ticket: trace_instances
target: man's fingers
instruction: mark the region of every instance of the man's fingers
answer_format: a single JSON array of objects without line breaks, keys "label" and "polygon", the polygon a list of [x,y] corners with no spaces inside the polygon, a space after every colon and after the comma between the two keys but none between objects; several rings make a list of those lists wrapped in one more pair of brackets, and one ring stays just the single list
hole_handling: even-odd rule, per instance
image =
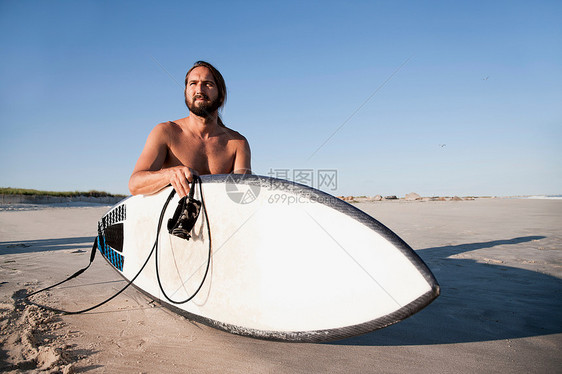
[{"label": "man's fingers", "polygon": [[179,167],[171,169],[171,173],[170,182],[176,191],[180,198],[184,197],[188,195],[190,190],[190,184],[198,173],[194,170],[187,167]]},{"label": "man's fingers", "polygon": [[172,185],[178,194],[180,198],[187,196],[189,192],[189,185],[183,175],[179,176],[175,176],[172,181]]},{"label": "man's fingers", "polygon": [[189,182],[191,183],[193,180],[193,176],[192,172],[188,169],[187,168],[184,172],[185,179]]},{"label": "man's fingers", "polygon": [[174,180],[172,180],[171,183],[172,186],[176,192],[179,197],[180,198],[185,197],[183,196],[187,196],[186,195],[182,187]]}]

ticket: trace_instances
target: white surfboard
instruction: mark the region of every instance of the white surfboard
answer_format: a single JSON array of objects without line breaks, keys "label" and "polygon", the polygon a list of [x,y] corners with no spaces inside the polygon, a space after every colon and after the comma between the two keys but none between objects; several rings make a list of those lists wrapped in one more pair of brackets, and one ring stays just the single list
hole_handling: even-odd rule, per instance
[{"label": "white surfboard", "polygon": [[[117,204],[98,223],[98,246],[101,253],[122,276],[129,280],[138,275],[132,285],[172,310],[198,322],[236,334],[272,340],[317,342],[344,338],[372,331],[400,321],[425,307],[439,295],[439,286],[429,269],[410,247],[394,233],[370,216],[346,202],[310,187],[278,179],[252,175],[202,175],[202,193],[206,210],[202,209],[189,241],[170,235],[165,225],[175,210],[179,199],[176,194],[163,212],[163,207],[173,189],[169,187],[156,194],[130,197]],[[163,218],[158,238],[157,251],[153,251],[161,212]],[[198,188],[194,198],[202,200]]]}]

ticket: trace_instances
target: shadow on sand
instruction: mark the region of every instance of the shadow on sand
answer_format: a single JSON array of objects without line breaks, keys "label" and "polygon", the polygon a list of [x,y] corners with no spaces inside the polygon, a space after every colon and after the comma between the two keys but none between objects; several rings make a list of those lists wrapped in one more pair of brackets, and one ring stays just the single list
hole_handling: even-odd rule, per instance
[{"label": "shadow on sand", "polygon": [[441,295],[427,308],[399,323],[364,335],[330,343],[335,345],[384,346],[442,344],[510,339],[562,333],[562,279],[536,272],[497,264],[479,263],[471,259],[447,258],[464,252],[502,245],[511,245],[544,239],[544,236],[528,236],[511,239],[423,249],[417,252],[433,272],[441,286]]},{"label": "shadow on sand", "polygon": [[[528,270],[506,266],[499,264],[479,263],[472,259],[450,258],[452,256],[479,249],[490,248],[501,245],[514,245],[544,239],[546,236],[527,236],[512,239],[429,248],[417,251],[435,275],[441,286],[441,295],[427,308],[399,323],[364,335],[330,343],[335,345],[382,346],[441,344],[511,339],[562,333],[562,280],[552,276]],[[94,237],[68,238],[0,242],[0,255],[62,250],[90,250]]]},{"label": "shadow on sand", "polygon": [[80,249],[89,250],[92,246],[95,237],[86,237],[62,238],[52,239],[30,240],[0,242],[0,255],[9,254],[18,254],[38,252],[48,251],[67,250],[72,249],[76,250]]}]

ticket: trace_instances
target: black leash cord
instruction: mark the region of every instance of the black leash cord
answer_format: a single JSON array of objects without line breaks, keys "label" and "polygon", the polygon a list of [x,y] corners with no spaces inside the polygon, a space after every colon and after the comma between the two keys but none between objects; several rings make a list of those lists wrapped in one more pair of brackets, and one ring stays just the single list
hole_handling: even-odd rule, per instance
[{"label": "black leash cord", "polygon": [[161,291],[165,298],[170,302],[174,304],[183,304],[188,302],[194,298],[198,294],[202,287],[206,279],[210,267],[211,257],[211,235],[207,212],[205,204],[203,195],[201,179],[197,176],[195,176],[191,187],[190,196],[192,196],[195,191],[196,183],[198,184],[201,198],[202,210],[205,216],[205,220],[207,228],[209,244],[208,254],[208,258],[205,273],[202,280],[197,289],[193,294],[184,300],[179,301],[171,299],[167,294],[164,289],[160,278],[158,262],[159,255],[158,254],[158,246],[159,234],[161,229],[161,225],[162,221],[160,220],[158,228],[157,233],[155,244],[156,248],[156,274],[158,283]]},{"label": "black leash cord", "polygon": [[62,281],[48,287],[39,290],[29,294],[21,298],[29,298],[29,297],[34,295],[48,290],[58,286],[72,279],[77,277],[88,269],[91,265],[94,260],[97,248],[97,236],[94,242],[91,250],[89,263],[85,268],[81,269],[66,279]]},{"label": "black leash cord", "polygon": [[[67,315],[73,315],[87,312],[97,308],[107,303],[112,300],[128,288],[142,272],[148,263],[157,246],[158,236],[166,209],[175,193],[175,190],[172,190],[163,207],[159,219],[157,236],[150,253],[142,266],[135,276],[119,291],[107,299],[89,308],[78,311],[67,311],[35,303],[30,301],[30,304],[38,306],[42,308]],[[27,299],[31,296],[46,291],[64,283],[76,277],[89,268],[95,257],[95,253],[97,248],[97,237],[92,248],[92,252],[90,258],[90,262],[88,266],[78,271],[68,278],[53,285],[32,293],[21,298],[22,299]]]}]

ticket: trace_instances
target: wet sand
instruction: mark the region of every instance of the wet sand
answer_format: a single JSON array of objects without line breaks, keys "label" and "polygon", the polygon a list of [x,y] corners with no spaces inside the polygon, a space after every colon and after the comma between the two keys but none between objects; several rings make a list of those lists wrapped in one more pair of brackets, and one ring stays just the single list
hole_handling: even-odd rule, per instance
[{"label": "wet sand", "polygon": [[[165,309],[131,288],[110,303],[86,314],[62,316],[16,300],[18,294],[52,284],[87,264],[98,219],[109,207],[91,206],[37,206],[23,205],[0,209],[0,371],[12,372],[169,373],[203,372],[298,373],[324,372],[399,373],[407,372],[436,373],[468,372],[489,373],[547,373],[560,372],[562,363],[562,200],[504,199],[478,199],[471,201],[425,202],[387,201],[355,204],[387,226],[412,246],[433,271],[441,286],[441,296],[424,310],[400,323],[362,336],[324,344],[307,344],[268,342],[229,334],[192,322]],[[110,296],[125,283],[99,255],[91,268],[79,278],[58,288],[33,298],[37,302],[72,310],[88,307]]]}]

